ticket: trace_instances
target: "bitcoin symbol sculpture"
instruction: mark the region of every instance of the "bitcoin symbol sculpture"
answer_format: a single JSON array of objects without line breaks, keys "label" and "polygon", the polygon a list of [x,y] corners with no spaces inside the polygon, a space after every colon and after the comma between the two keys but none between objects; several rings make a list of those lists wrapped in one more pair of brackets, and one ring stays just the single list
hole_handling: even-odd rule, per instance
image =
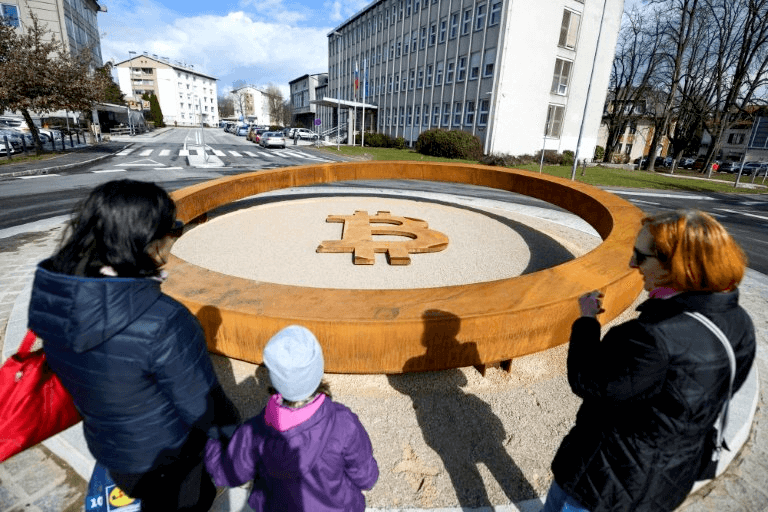
[{"label": "bitcoin symbol sculpture", "polygon": [[[317,253],[353,253],[353,262],[357,265],[373,265],[375,261],[375,253],[387,253],[390,265],[410,265],[409,253],[440,252],[448,246],[448,238],[444,234],[428,228],[428,223],[422,220],[406,217],[394,217],[387,211],[380,211],[374,216],[369,216],[368,212],[358,210],[352,216],[329,215],[325,222],[334,223],[344,222],[342,240],[323,241],[317,248]],[[410,240],[396,241],[374,241],[372,235],[390,235],[406,237]]]}]

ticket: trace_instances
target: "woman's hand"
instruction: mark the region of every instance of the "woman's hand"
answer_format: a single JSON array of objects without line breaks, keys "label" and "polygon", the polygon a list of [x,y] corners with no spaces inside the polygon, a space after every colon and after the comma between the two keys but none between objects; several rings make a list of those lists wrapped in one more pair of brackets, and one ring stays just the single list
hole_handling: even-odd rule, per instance
[{"label": "woman's hand", "polygon": [[605,311],[602,307],[602,301],[605,295],[601,292],[596,290],[580,296],[578,300],[582,316],[594,318],[599,314]]}]

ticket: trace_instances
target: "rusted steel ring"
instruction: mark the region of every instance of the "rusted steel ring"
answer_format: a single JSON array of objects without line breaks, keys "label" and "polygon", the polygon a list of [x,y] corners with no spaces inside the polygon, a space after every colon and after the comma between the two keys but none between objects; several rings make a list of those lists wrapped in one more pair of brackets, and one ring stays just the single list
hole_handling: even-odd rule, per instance
[{"label": "rusted steel ring", "polygon": [[324,350],[327,371],[335,373],[393,373],[447,369],[475,365],[488,365],[554,347],[568,340],[571,324],[579,315],[577,296],[599,288],[605,295],[603,320],[610,320],[626,309],[643,289],[639,274],[627,266],[643,213],[638,208],[614,195],[585,184],[525,171],[475,165],[445,163],[375,162],[336,163],[284,168],[226,177],[178,190],[173,193],[181,220],[190,221],[216,208],[242,198],[282,188],[350,180],[408,179],[470,184],[506,190],[545,200],[577,215],[594,227],[604,241],[588,254],[552,268],[509,279],[437,288],[389,290],[320,289],[253,281],[208,270],[172,256],[168,265],[170,277],[163,286],[165,292],[184,303],[201,320],[211,352],[260,364],[264,345],[277,330],[296,322],[314,331]]}]

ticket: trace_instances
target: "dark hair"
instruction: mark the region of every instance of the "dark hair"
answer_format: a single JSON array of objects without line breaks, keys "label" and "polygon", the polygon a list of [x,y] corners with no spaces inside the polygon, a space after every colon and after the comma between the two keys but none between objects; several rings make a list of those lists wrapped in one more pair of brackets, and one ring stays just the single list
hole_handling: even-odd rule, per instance
[{"label": "dark hair", "polygon": [[158,264],[146,253],[150,242],[161,239],[173,229],[176,210],[175,205],[165,190],[153,183],[125,179],[108,182],[95,188],[85,200],[76,207],[66,232],[64,242],[56,254],[44,264],[50,270],[66,274],[87,277],[101,277],[100,270],[103,266],[111,266],[120,277],[145,277],[158,274]]}]

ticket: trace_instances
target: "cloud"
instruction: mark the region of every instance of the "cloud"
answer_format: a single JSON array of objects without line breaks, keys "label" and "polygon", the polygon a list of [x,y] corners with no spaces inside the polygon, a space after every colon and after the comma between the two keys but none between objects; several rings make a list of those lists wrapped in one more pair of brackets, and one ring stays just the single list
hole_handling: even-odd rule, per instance
[{"label": "cloud", "polygon": [[324,8],[329,14],[331,20],[338,23],[345,20],[358,12],[373,2],[370,0],[335,0],[331,1],[327,0],[323,4]]},{"label": "cloud", "polygon": [[[130,1],[116,0],[109,3],[107,13],[98,17],[102,34],[102,54],[105,61],[113,58],[118,62],[128,59],[130,51],[170,58],[171,62],[181,61],[194,66],[195,70],[219,78],[218,86],[220,91],[237,79],[259,86],[275,83],[287,94],[289,81],[308,73],[327,72],[327,34],[332,28],[328,26],[308,26],[299,24],[301,20],[307,19],[308,11],[285,5],[282,0],[258,1],[258,15],[242,10],[220,14],[206,13],[183,16],[151,0]],[[247,9],[249,0],[243,0],[240,5]]]}]

